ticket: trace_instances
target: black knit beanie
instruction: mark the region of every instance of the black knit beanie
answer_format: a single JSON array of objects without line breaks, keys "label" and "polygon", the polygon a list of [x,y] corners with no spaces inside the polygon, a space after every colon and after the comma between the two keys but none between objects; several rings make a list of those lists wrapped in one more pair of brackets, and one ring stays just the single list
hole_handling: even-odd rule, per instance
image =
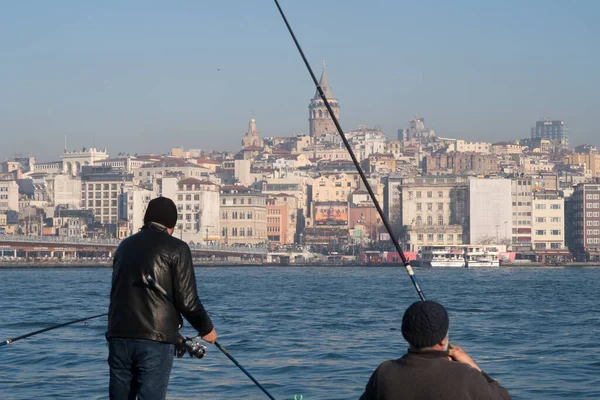
[{"label": "black knit beanie", "polygon": [[150,201],[144,216],[144,224],[152,222],[158,223],[168,228],[174,228],[177,222],[177,208],[171,199],[164,197],[158,197]]},{"label": "black knit beanie", "polygon": [[448,313],[442,305],[433,301],[428,300],[426,301],[419,301],[412,304],[405,312],[402,321],[402,333],[407,342],[416,348],[421,348],[430,347],[440,343],[446,337],[449,327],[449,320]]}]

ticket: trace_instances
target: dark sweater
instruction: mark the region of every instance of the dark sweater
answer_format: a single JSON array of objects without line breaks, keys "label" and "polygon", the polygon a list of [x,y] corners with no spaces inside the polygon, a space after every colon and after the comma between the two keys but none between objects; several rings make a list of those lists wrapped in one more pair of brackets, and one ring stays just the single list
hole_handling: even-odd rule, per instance
[{"label": "dark sweater", "polygon": [[500,384],[485,374],[465,364],[446,359],[447,353],[440,351],[417,351],[409,350],[408,354],[397,360],[387,361],[381,364],[372,375],[360,400],[473,400],[477,399],[486,400],[511,400],[510,395]]}]

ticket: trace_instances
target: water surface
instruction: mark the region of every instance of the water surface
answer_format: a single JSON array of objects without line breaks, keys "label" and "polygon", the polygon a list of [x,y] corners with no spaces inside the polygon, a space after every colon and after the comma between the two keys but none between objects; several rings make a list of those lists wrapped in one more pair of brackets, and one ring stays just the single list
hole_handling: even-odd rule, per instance
[{"label": "water surface", "polygon": [[[290,399],[302,393],[304,399],[358,399],[372,371],[381,361],[401,356],[407,348],[400,331],[402,312],[418,297],[403,269],[363,267],[339,268],[310,267],[300,268],[219,267],[196,269],[201,298],[212,316],[222,344],[278,399]],[[600,309],[599,294],[600,268],[509,268],[504,269],[417,269],[416,273],[427,297],[442,302],[449,309],[451,340],[466,349],[483,369],[503,384],[515,399],[600,399]],[[107,349],[104,338],[106,321],[104,317],[45,333],[0,348],[0,398],[5,399],[106,399],[108,384]],[[107,311],[111,269],[66,269],[0,270],[4,293],[0,298],[0,341],[58,323]],[[201,360],[185,358],[175,361],[170,383],[168,399],[258,399],[267,398],[215,346],[209,346],[208,356]],[[191,336],[194,332],[186,325],[184,333]]]}]

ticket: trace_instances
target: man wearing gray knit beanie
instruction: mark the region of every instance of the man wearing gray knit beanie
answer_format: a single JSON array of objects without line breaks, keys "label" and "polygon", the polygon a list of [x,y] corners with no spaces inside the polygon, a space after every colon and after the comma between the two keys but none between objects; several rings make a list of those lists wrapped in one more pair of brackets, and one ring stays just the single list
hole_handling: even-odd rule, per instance
[{"label": "man wearing gray knit beanie", "polygon": [[402,321],[402,334],[409,345],[408,353],[399,359],[383,362],[373,373],[360,400],[418,400],[425,399],[468,400],[482,399],[491,400],[510,400],[510,395],[499,383],[484,373],[468,354],[456,345],[449,346],[449,317],[445,308],[439,303],[432,301],[419,301],[412,304],[405,312]]}]

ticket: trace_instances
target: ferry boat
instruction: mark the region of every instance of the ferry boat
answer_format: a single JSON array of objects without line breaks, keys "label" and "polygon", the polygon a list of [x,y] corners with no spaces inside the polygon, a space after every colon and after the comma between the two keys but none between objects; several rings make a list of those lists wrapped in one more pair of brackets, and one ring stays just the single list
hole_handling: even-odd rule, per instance
[{"label": "ferry boat", "polygon": [[499,256],[500,252],[498,246],[494,245],[468,245],[465,254],[466,267],[470,268],[481,267],[499,267]]},{"label": "ferry boat", "polygon": [[457,245],[455,246],[423,246],[419,252],[418,256],[417,265],[427,267],[466,267],[464,252],[465,254],[465,245]]}]

